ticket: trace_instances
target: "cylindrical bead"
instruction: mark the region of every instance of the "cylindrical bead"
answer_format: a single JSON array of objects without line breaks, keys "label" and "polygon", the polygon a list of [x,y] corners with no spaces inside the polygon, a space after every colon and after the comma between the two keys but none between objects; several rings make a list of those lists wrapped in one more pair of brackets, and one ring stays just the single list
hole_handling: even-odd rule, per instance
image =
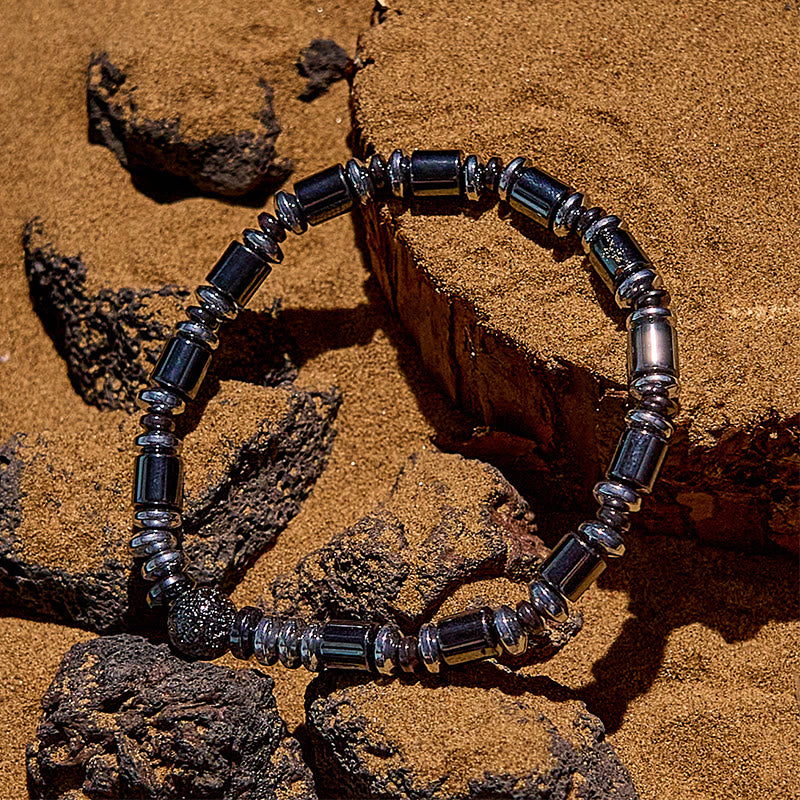
[{"label": "cylindrical bead", "polygon": [[673,427],[667,419],[653,412],[637,409],[626,414],[627,427],[621,436],[616,449],[606,473],[607,478],[627,483],[639,491],[645,493],[650,493],[666,456],[669,438],[673,431]]},{"label": "cylindrical bead", "polygon": [[434,196],[458,196],[461,191],[461,162],[462,154],[460,150],[416,150],[411,154],[410,163],[410,183],[412,194],[417,197]]},{"label": "cylindrical bead", "polygon": [[586,233],[584,238],[588,240],[586,246],[588,258],[597,273],[612,293],[615,291],[615,282],[620,273],[636,265],[644,267],[650,265],[650,260],[631,234],[622,227],[622,222],[615,217],[604,218],[613,221],[605,224],[598,223]]},{"label": "cylindrical bead", "polygon": [[133,502],[135,506],[165,506],[181,509],[183,496],[183,466],[180,457],[168,454],[145,452],[136,458],[133,494]]},{"label": "cylindrical bead", "polygon": [[309,224],[316,225],[349,211],[352,206],[353,198],[347,182],[345,170],[339,163],[304,179],[295,184],[293,190]]},{"label": "cylindrical bead", "polygon": [[245,306],[271,271],[271,266],[263,257],[239,242],[233,240],[230,244],[206,278],[210,284],[234,300],[239,307]]},{"label": "cylindrical bead", "polygon": [[264,616],[263,612],[259,609],[251,606],[246,606],[238,610],[230,631],[230,651],[235,658],[242,660],[247,660],[253,655],[254,649],[253,639],[258,624]]},{"label": "cylindrical bead", "polygon": [[605,569],[606,565],[597,550],[589,547],[581,540],[568,533],[562,538],[539,568],[540,576],[571,602],[575,602]]},{"label": "cylindrical bead", "polygon": [[[637,310],[630,314],[627,321],[628,335],[628,373],[629,383],[633,384],[638,379],[650,374],[664,374],[677,378],[679,369],[676,331],[670,309],[662,307],[648,307]],[[677,382],[672,396],[676,396]]]},{"label": "cylindrical bead", "polygon": [[570,191],[570,187],[535,167],[529,167],[519,170],[511,186],[508,201],[512,208],[529,217],[543,227],[549,227],[556,208],[563,197]]},{"label": "cylindrical bead", "polygon": [[366,623],[343,621],[331,621],[324,625],[320,650],[321,661],[326,669],[344,669],[369,671],[371,667],[371,652],[373,647],[376,630],[375,626]]},{"label": "cylindrical bead", "polygon": [[212,353],[209,347],[180,333],[176,333],[167,342],[150,376],[151,380],[177,393],[185,399],[195,399],[210,364]]},{"label": "cylindrical bead", "polygon": [[472,611],[468,611],[441,619],[437,624],[437,634],[442,660],[450,665],[497,656],[502,651],[494,624],[494,616],[491,609],[485,607]]}]

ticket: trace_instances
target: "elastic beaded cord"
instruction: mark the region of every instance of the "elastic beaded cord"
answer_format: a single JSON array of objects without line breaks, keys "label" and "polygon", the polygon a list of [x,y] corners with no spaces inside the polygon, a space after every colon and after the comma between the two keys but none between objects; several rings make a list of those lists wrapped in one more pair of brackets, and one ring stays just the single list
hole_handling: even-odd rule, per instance
[{"label": "elastic beaded cord", "polygon": [[[618,218],[588,204],[585,196],[518,157],[504,167],[499,157],[487,160],[455,150],[417,150],[408,155],[398,148],[386,159],[374,154],[366,166],[355,158],[314,174],[275,196],[275,214],[261,213],[258,228],[243,231],[243,241],[230,244],[197,292],[198,305],[188,308],[188,320],[178,323],[151,374],[152,386],[138,394],[143,414],[133,491],[135,535],[130,544],[135,556],[143,558],[142,575],[154,584],[146,597],[150,606],[169,606],[168,629],[172,644],[187,657],[212,659],[230,650],[235,657],[294,668],[302,665],[313,672],[332,668],[363,670],[389,675],[422,670],[436,674],[443,667],[508,654],[521,656],[546,627],[567,620],[569,602],[576,602],[611,561],[624,555],[623,533],[630,527],[630,514],[640,509],[642,495],[650,494],[666,454],[678,408],[679,383],[676,332],[667,294],[649,258]],[[398,626],[349,621],[305,622],[301,619],[270,616],[251,606],[237,611],[229,599],[214,588],[197,586],[184,572],[185,560],[179,545],[183,491],[183,468],[173,418],[196,396],[208,368],[222,324],[235,318],[283,255],[280,246],[289,230],[297,235],[360,204],[397,198],[460,197],[475,202],[492,195],[558,236],[579,238],[590,262],[627,316],[629,393],[634,403],[604,479],[593,487],[599,507],[595,519],[585,521],[558,542],[529,585],[530,601],[466,611],[422,626],[417,637],[403,635]]]}]

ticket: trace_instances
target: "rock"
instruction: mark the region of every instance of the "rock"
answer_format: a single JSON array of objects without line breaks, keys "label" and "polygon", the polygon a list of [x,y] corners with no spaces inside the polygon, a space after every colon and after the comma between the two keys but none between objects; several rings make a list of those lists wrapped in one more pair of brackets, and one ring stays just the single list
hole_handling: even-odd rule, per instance
[{"label": "rock", "polygon": [[[775,265],[794,259],[792,239],[751,222],[771,215],[752,175],[770,174],[777,188],[770,209],[792,205],[796,157],[776,168],[769,150],[787,138],[785,125],[766,126],[755,100],[781,108],[786,100],[778,86],[762,97],[762,77],[775,59],[792,58],[782,21],[773,25],[769,48],[750,32],[759,24],[753,16],[728,17],[749,56],[732,95],[728,90],[726,58],[699,45],[682,49],[677,27],[669,27],[645,60],[628,57],[661,19],[654,7],[631,26],[619,15],[602,38],[588,36],[580,20],[559,7],[506,9],[488,26],[481,25],[485,4],[467,0],[433,9],[422,0],[399,0],[391,23],[370,28],[360,39],[357,58],[369,66],[353,76],[355,139],[364,155],[373,150],[388,155],[395,147],[455,147],[487,156],[528,156],[540,167],[588,192],[593,201],[624,217],[663,275],[679,320],[684,408],[660,484],[640,520],[645,528],[751,550],[772,541],[796,549],[798,451],[800,443],[800,386],[793,345],[800,330],[800,305],[786,301],[800,292],[800,272],[775,282]],[[625,341],[622,317],[581,254],[520,215],[483,204],[461,213],[455,203],[430,200],[413,211],[398,203],[366,209],[365,237],[374,270],[388,303],[417,342],[425,364],[456,403],[488,427],[530,440],[535,446],[533,497],[550,511],[586,505],[589,490],[605,468],[619,433],[626,400]],[[697,158],[698,151],[712,153],[722,140],[730,163],[750,165],[709,202],[704,187],[719,184],[719,160]],[[705,75],[704,80],[667,80],[646,91],[654,64],[674,63],[677,75]],[[505,468],[508,455],[498,438],[487,456]],[[605,76],[613,74],[625,91],[609,92]],[[560,30],[564,45],[553,51],[551,30]],[[714,113],[720,105],[737,110],[733,116]],[[742,252],[750,253],[746,273],[741,270]],[[702,9],[703,24],[716,24]],[[452,64],[463,65],[454,81]]]},{"label": "rock", "polygon": [[338,798],[417,798],[421,800],[466,800],[470,798],[516,798],[528,800],[562,800],[573,797],[638,798],[628,773],[604,735],[603,724],[578,701],[553,702],[518,678],[510,679],[489,666],[462,671],[453,683],[393,681],[359,683],[345,675],[325,675],[310,686],[307,701],[307,721],[314,746],[319,792]]},{"label": "rock", "polygon": [[[0,603],[104,632],[132,626],[138,629],[160,627],[143,607],[147,587],[127,550],[132,528],[128,500],[137,421],[121,413],[73,421],[68,428],[34,437],[15,436],[0,450]],[[191,564],[187,571],[199,581],[230,589],[257,556],[265,550],[296,513],[327,462],[333,438],[333,423],[340,399],[338,393],[298,391],[291,387],[269,388],[225,380],[208,404],[198,425],[185,436],[186,473],[183,548]],[[74,491],[76,480],[85,490]]]},{"label": "rock", "polygon": [[[57,243],[57,234],[38,218],[26,224],[23,234],[24,262],[33,305],[66,365],[73,386],[86,403],[105,409],[123,409],[134,412],[137,392],[147,384],[148,376],[176,322],[185,317],[184,307],[196,302],[193,291],[179,286],[164,286],[157,289],[112,288],[89,289],[89,270],[80,255],[65,255]],[[236,321],[226,327],[222,341],[213,361],[208,382],[230,378],[271,387],[293,379],[298,372],[293,359],[294,344],[284,324],[279,320],[280,302],[276,300],[270,313],[261,315],[245,310]]]},{"label": "rock", "polygon": [[125,634],[99,638],[71,647],[42,701],[43,716],[34,741],[27,749],[27,765],[31,797],[67,800],[77,796],[187,798],[316,798],[312,775],[302,759],[297,741],[289,736],[277,709],[272,679],[253,669],[236,670],[204,662],[188,663],[173,656],[165,644],[154,645],[138,637]]},{"label": "rock", "polygon": [[[132,174],[148,180],[165,175],[189,183],[202,192],[234,197],[245,195],[270,183],[275,184],[285,179],[291,171],[291,161],[276,159],[275,142],[281,130],[272,107],[273,91],[263,78],[254,78],[263,91],[263,100],[260,106],[249,109],[249,117],[241,127],[223,127],[226,116],[239,118],[245,109],[236,109],[234,97],[229,100],[232,105],[231,113],[219,115],[219,108],[213,119],[204,117],[203,112],[208,87],[196,84],[193,91],[169,94],[157,81],[157,77],[145,74],[154,83],[142,82],[137,75],[136,68],[115,64],[106,52],[92,53],[87,76],[87,106],[90,141],[107,147]],[[153,119],[145,113],[149,104],[165,115]],[[225,98],[224,86],[219,94]]]},{"label": "rock", "polygon": [[331,84],[344,78],[353,67],[353,62],[343,48],[330,39],[313,39],[309,46],[302,51],[297,62],[297,67],[300,75],[308,79],[306,87],[298,97],[302,100],[309,102],[326,91]]}]

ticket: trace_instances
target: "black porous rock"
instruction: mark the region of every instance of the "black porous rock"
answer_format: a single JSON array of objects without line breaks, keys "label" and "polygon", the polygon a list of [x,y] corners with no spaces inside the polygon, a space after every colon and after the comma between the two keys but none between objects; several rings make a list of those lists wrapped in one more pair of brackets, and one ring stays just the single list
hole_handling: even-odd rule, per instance
[{"label": "black porous rock", "polygon": [[44,715],[26,755],[30,796],[58,800],[78,797],[157,798],[196,798],[292,798],[316,800],[312,775],[302,760],[298,742],[289,736],[275,704],[272,679],[252,669],[236,670],[204,662],[188,663],[174,656],[166,644],[154,645],[136,636],[118,635],[75,645],[66,655],[42,702]]},{"label": "black porous rock", "polygon": [[105,146],[112,151],[122,165],[134,175],[143,178],[142,186],[159,183],[151,179],[160,174],[193,185],[198,191],[230,197],[243,196],[269,184],[278,184],[291,173],[291,161],[276,159],[275,142],[281,130],[272,106],[273,90],[262,78],[259,83],[264,93],[263,106],[253,109],[254,126],[251,130],[221,131],[196,140],[186,135],[182,126],[182,108],[177,105],[169,118],[149,119],[138,114],[137,83],[104,52],[92,54],[87,73],[87,106],[90,142]]},{"label": "black porous rock", "polygon": [[191,658],[211,660],[224,654],[229,649],[230,633],[237,611],[229,598],[212,587],[202,586],[185,592],[174,602],[169,611],[167,622],[168,633],[172,645],[182,654]]},{"label": "black porous rock", "polygon": [[[87,288],[87,266],[79,255],[64,254],[57,243],[57,236],[37,217],[26,224],[23,234],[24,264],[34,308],[64,361],[74,388],[86,403],[102,408],[136,411],[136,393],[148,383],[148,376],[176,322],[185,318],[184,307],[197,300],[189,289],[172,285],[155,289],[107,288],[91,291]],[[227,326],[207,379],[230,378],[268,386],[276,386],[296,378],[295,345],[280,315],[280,301],[276,299],[268,313],[243,312],[235,322]]]},{"label": "black porous rock", "polygon": [[574,799],[633,800],[638,797],[629,774],[605,736],[603,724],[578,701],[555,702],[544,697],[519,676],[504,676],[489,664],[459,671],[457,683],[392,681],[356,681],[349,675],[325,673],[310,685],[306,699],[307,723],[313,747],[318,791],[322,797],[390,800],[413,797],[418,800],[562,800]]},{"label": "black porous rock", "polygon": [[331,84],[346,77],[353,68],[353,62],[344,49],[332,40],[326,39],[314,39],[301,53],[297,63],[299,73],[308,79],[305,89],[299,96],[301,100],[310,101],[326,91]]}]

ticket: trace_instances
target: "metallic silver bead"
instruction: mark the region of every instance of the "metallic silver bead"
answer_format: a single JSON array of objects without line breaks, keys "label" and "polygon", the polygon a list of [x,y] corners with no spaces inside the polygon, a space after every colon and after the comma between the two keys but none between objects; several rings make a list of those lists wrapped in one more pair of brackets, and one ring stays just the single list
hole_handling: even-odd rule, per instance
[{"label": "metallic silver bead", "polygon": [[529,165],[528,159],[523,157],[516,157],[505,168],[500,176],[498,184],[498,194],[501,200],[508,201],[510,192],[517,174],[521,170]]},{"label": "metallic silver bead", "polygon": [[282,262],[284,257],[281,249],[274,237],[263,232],[265,231],[248,228],[243,231],[243,241],[246,247],[254,252],[263,259],[270,263],[278,264]]},{"label": "metallic silver bead", "polygon": [[619,441],[606,473],[607,478],[625,483],[646,494],[651,493],[667,452],[669,439],[674,428],[667,418],[654,412],[642,409],[635,409],[626,414],[627,427],[620,437]]},{"label": "metallic silver bead", "polygon": [[629,513],[608,505],[601,505],[596,513],[597,519],[602,523],[612,528],[621,533],[628,531],[630,527],[630,517]]},{"label": "metallic silver bead", "polygon": [[440,619],[437,626],[438,630],[437,636],[442,659],[448,666],[497,656],[502,650],[494,623],[494,614],[490,608],[484,607],[474,610],[470,610]]},{"label": "metallic silver bead", "polygon": [[153,556],[142,565],[141,572],[142,576],[145,580],[152,581],[158,580],[181,571],[184,565],[185,561],[182,551],[174,550],[165,550]]},{"label": "metallic silver bead", "polygon": [[573,192],[562,199],[554,211],[553,224],[553,231],[556,236],[563,238],[574,232],[582,210],[589,206],[589,200],[585,195],[579,192]]},{"label": "metallic silver bead", "polygon": [[545,627],[543,620],[528,601],[522,600],[517,604],[516,611],[517,616],[523,628],[529,636],[538,636],[544,631]]},{"label": "metallic silver bead", "polygon": [[146,600],[149,607],[155,609],[172,603],[183,594],[194,589],[196,585],[194,581],[181,572],[164,578],[153,585],[147,595]]},{"label": "metallic silver bead", "polygon": [[678,379],[679,367],[677,336],[671,311],[666,307],[656,306],[638,309],[629,316],[626,323],[628,330],[628,379],[630,385],[648,374],[671,375]]},{"label": "metallic silver bead", "polygon": [[281,663],[287,668],[292,669],[299,667],[301,663],[300,647],[302,636],[306,626],[303,620],[298,618],[291,618],[285,620],[278,633],[278,656]]},{"label": "metallic silver bead", "polygon": [[662,289],[662,279],[650,266],[644,266],[635,270],[616,284],[615,301],[620,308],[627,308],[633,305],[639,297],[649,291]]},{"label": "metallic silver bead", "polygon": [[396,149],[392,153],[388,161],[386,170],[388,179],[392,194],[398,198],[403,198],[407,197],[409,193],[410,177],[410,158],[404,154],[401,149]]},{"label": "metallic silver bead", "polygon": [[560,623],[565,621],[568,617],[568,608],[565,599],[552,587],[539,577],[529,584],[531,603],[535,609],[544,619]]},{"label": "metallic silver bead", "polygon": [[640,399],[652,395],[663,395],[671,399],[677,399],[680,394],[680,383],[679,378],[674,375],[665,373],[651,373],[642,376],[632,381],[629,387],[630,392],[633,398]]},{"label": "metallic silver bead", "polygon": [[137,397],[137,405],[142,409],[157,413],[164,413],[179,414],[185,409],[185,403],[174,393],[168,389],[160,388],[150,388],[140,391]]},{"label": "metallic silver bead", "polygon": [[284,619],[274,616],[267,616],[258,623],[253,638],[254,654],[258,662],[265,666],[274,665],[278,660],[278,635]]},{"label": "metallic silver bead", "polygon": [[214,331],[205,325],[194,321],[185,320],[180,322],[176,325],[176,329],[184,333],[186,337],[198,342],[202,342],[208,347],[215,350],[219,343],[219,339]]},{"label": "metallic silver bead", "polygon": [[238,314],[238,308],[233,300],[213,286],[204,285],[197,288],[195,293],[203,307],[212,312],[218,319],[230,321],[234,320]]},{"label": "metallic silver bead", "polygon": [[[587,226],[581,236],[581,243],[584,251],[588,256],[591,251],[591,247],[593,240],[607,228],[617,228],[622,224],[622,220],[618,217],[614,215],[604,215],[596,219]],[[592,211],[595,209],[590,209],[587,211]],[[601,213],[603,209],[598,209]]]},{"label": "metallic silver bead", "polygon": [[353,621],[334,621],[326,622],[323,628],[320,652],[321,661],[325,669],[340,669],[370,671],[372,664],[370,659],[377,627],[369,623]]},{"label": "metallic silver bead", "polygon": [[354,197],[360,204],[364,205],[374,198],[375,192],[375,188],[368,169],[357,159],[354,158],[347,161],[345,168],[346,179],[349,186]]},{"label": "metallic silver bead", "polygon": [[418,651],[421,659],[428,672],[435,673],[439,672],[441,664],[441,654],[437,638],[437,626],[431,623],[427,623],[421,627],[418,637]]},{"label": "metallic silver bead", "polygon": [[295,195],[284,191],[278,191],[274,197],[275,209],[275,215],[284,227],[289,230],[298,235],[302,234],[307,230],[308,224],[301,205]]},{"label": "metallic silver bead", "polygon": [[165,551],[177,549],[178,545],[176,538],[170,530],[146,529],[133,537],[130,542],[130,548],[136,557],[145,557],[152,556]]},{"label": "metallic silver bead", "polygon": [[135,437],[135,444],[142,448],[147,448],[153,452],[168,453],[175,455],[181,454],[182,446],[182,440],[176,435],[167,431],[152,430]]},{"label": "metallic silver bead", "polygon": [[617,481],[600,481],[593,487],[593,495],[598,503],[605,504],[629,512],[638,512],[641,507],[641,497],[637,491],[630,487]]},{"label": "metallic silver bead", "polygon": [[612,527],[599,521],[592,520],[581,523],[578,527],[578,536],[602,554],[609,558],[618,558],[623,556],[626,550],[623,538],[619,532]]},{"label": "metallic silver bead", "polygon": [[374,646],[374,660],[376,668],[382,675],[396,675],[400,670],[398,648],[403,635],[395,625],[386,625],[381,627],[376,635]]},{"label": "metallic silver bead", "polygon": [[503,605],[494,611],[494,624],[503,647],[510,655],[521,655],[527,650],[527,635],[516,613],[508,605]]},{"label": "metallic silver bead", "polygon": [[468,155],[464,161],[462,166],[464,189],[467,198],[471,201],[478,201],[484,188],[483,183],[483,175],[484,169],[480,160],[477,155]]},{"label": "metallic silver bead", "polygon": [[322,670],[321,655],[321,648],[323,624],[315,622],[308,625],[303,632],[300,643],[300,656],[302,664],[306,669],[312,672],[318,672]]}]

